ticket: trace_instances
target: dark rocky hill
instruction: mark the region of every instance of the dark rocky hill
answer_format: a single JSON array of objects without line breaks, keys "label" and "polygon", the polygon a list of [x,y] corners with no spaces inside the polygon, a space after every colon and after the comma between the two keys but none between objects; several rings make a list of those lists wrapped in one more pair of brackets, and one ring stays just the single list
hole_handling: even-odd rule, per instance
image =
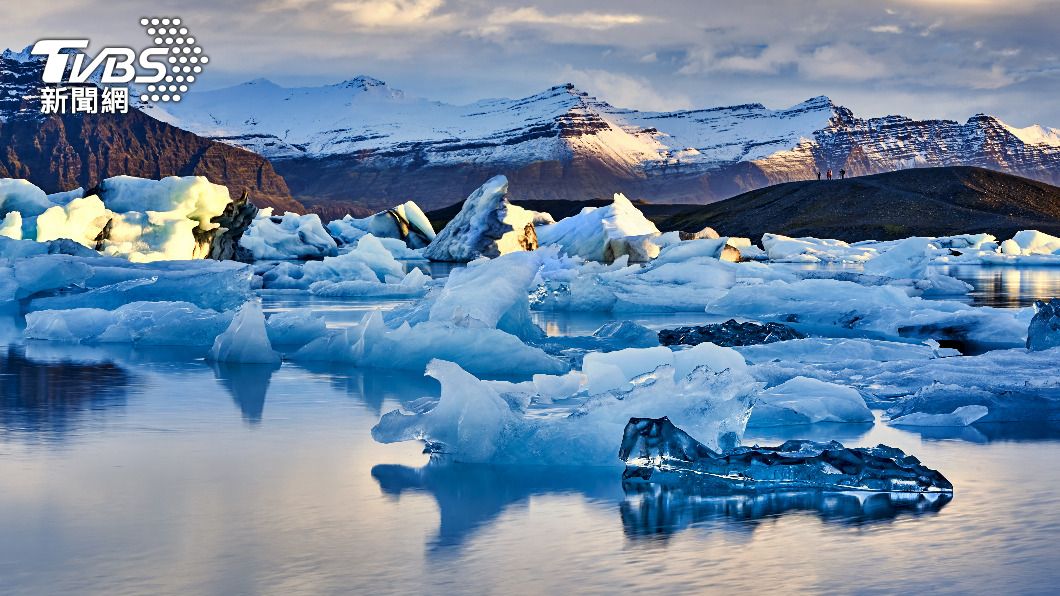
[{"label": "dark rocky hill", "polygon": [[659,228],[667,230],[697,230],[709,224],[723,235],[743,236],[758,240],[765,231],[796,236],[811,236],[852,241],[868,239],[894,239],[917,235],[930,236],[986,231],[1004,239],[1023,229],[1036,229],[1053,234],[1060,234],[1060,188],[1043,182],[977,167],[942,167],[911,169],[841,180],[790,182],[751,191],[717,203],[693,208],[661,220]]}]

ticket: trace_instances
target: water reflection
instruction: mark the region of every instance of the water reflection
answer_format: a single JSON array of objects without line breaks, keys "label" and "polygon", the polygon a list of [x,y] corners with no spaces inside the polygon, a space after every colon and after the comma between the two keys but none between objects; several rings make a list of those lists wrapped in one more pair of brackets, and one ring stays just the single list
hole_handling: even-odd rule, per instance
[{"label": "water reflection", "polygon": [[440,392],[440,385],[436,380],[419,373],[408,371],[377,369],[357,369],[348,364],[336,363],[310,362],[298,362],[297,367],[327,379],[332,387],[360,401],[375,415],[381,414],[385,403],[389,401],[404,403],[423,397],[437,397]]},{"label": "water reflection", "polygon": [[620,468],[555,468],[528,466],[499,466],[452,464],[433,462],[419,469],[398,465],[375,465],[370,472],[384,494],[397,498],[407,491],[428,493],[436,500],[440,514],[439,533],[426,544],[429,554],[437,556],[453,550],[459,550],[481,528],[491,525],[510,507],[527,503],[531,497],[548,494],[579,493],[589,499],[616,502],[621,500]]},{"label": "water reflection", "polygon": [[975,265],[955,265],[938,267],[941,272],[958,278],[972,285],[974,289],[968,297],[973,305],[1012,308],[1031,306],[1037,300],[1060,296],[1060,268],[1052,267],[995,267]]},{"label": "water reflection", "polygon": [[230,394],[233,400],[240,409],[244,421],[251,425],[257,425],[261,423],[267,393],[272,375],[278,367],[270,365],[250,364],[213,363],[212,366],[216,377],[221,384]]},{"label": "water reflection", "polygon": [[510,508],[528,503],[532,498],[552,494],[577,494],[586,500],[617,507],[624,534],[629,538],[665,537],[695,525],[712,523],[721,531],[753,532],[758,521],[791,513],[814,512],[824,521],[855,525],[892,520],[903,514],[918,515],[937,512],[951,500],[951,496],[942,494],[834,493],[815,491],[751,494],[712,494],[696,487],[622,484],[620,468],[560,468],[453,464],[433,461],[420,469],[399,465],[375,465],[370,472],[383,493],[396,498],[409,491],[430,494],[436,502],[440,513],[438,532],[426,545],[429,556],[440,556],[459,551],[480,531],[494,524]]},{"label": "water reflection", "polygon": [[44,440],[55,440],[77,430],[85,416],[125,408],[128,388],[133,378],[126,370],[109,361],[84,363],[69,359],[53,360],[39,360],[28,357],[21,346],[8,346],[0,349],[0,428],[5,433],[28,434]]},{"label": "water reflection", "polygon": [[620,505],[624,533],[631,538],[665,538],[694,526],[707,525],[727,530],[752,532],[761,521],[792,513],[805,512],[816,514],[825,522],[855,525],[890,521],[903,514],[918,515],[937,512],[953,498],[947,494],[884,493],[836,493],[813,491],[778,493],[719,495],[699,491],[691,487],[648,485],[641,483],[624,484],[627,497]]}]

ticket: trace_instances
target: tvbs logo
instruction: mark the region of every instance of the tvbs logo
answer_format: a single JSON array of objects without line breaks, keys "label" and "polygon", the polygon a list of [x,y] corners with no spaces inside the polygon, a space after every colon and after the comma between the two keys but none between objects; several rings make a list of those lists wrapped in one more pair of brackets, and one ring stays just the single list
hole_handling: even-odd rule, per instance
[{"label": "tvbs logo", "polygon": [[139,51],[126,47],[104,47],[92,57],[85,53],[91,41],[87,39],[46,39],[38,41],[31,50],[32,54],[46,57],[41,81],[49,86],[41,88],[41,112],[46,113],[127,113],[131,86],[135,86],[141,102],[179,102],[210,60],[180,18],[146,17],[139,21],[154,44]]}]

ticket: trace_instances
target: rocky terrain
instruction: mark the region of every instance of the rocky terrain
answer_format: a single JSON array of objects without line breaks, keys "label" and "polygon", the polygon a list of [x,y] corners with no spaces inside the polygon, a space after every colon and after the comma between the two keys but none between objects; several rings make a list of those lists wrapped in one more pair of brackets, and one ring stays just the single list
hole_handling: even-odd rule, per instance
[{"label": "rocky terrain", "polygon": [[250,151],[204,138],[156,119],[132,107],[126,114],[41,115],[37,96],[43,63],[9,51],[0,56],[0,145],[5,149],[0,155],[0,177],[27,179],[49,193],[91,187],[108,177],[126,175],[157,179],[166,176],[200,175],[228,187],[233,198],[238,199],[246,189],[254,204],[301,212],[305,208],[292,198],[285,182],[268,160]]}]

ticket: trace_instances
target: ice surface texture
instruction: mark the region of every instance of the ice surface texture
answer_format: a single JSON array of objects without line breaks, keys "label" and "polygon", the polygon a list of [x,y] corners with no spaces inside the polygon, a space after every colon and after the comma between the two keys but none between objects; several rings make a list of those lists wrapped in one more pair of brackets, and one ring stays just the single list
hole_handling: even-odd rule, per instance
[{"label": "ice surface texture", "polygon": [[905,455],[901,450],[881,445],[874,448],[846,448],[838,442],[823,443],[793,440],[776,447],[735,447],[719,453],[707,447],[676,426],[667,417],[657,418],[631,418],[625,428],[619,456],[627,465],[622,477],[626,483],[694,483],[735,491],[814,489],[837,491],[906,492],[919,493],[952,492],[953,486],[942,474],[924,466],[915,457]]},{"label": "ice surface texture", "polygon": [[205,177],[166,177],[158,181],[125,176],[104,179],[87,197],[79,191],[47,195],[24,180],[0,179],[0,235],[10,238],[46,241],[67,238],[108,255],[122,256],[134,261],[201,258],[210,247],[200,245],[193,233],[213,230],[218,224],[210,220],[220,215],[231,201],[227,187],[210,183]]},{"label": "ice surface texture", "polygon": [[700,326],[679,327],[674,329],[664,329],[659,331],[660,342],[664,345],[697,345],[701,343],[708,342],[723,346],[739,346],[769,343],[794,339],[800,339],[805,336],[786,325],[772,322],[761,324],[750,322],[741,322],[731,319],[721,324],[712,324]]},{"label": "ice surface texture", "polygon": [[371,234],[378,238],[388,238],[400,240],[408,247],[414,249],[424,248],[435,238],[436,234],[429,220],[416,203],[409,201],[391,209],[360,219],[347,215],[342,219],[329,222],[326,229],[344,244],[354,244],[363,234]]},{"label": "ice surface texture", "polygon": [[266,321],[259,302],[255,300],[249,300],[236,313],[227,329],[216,338],[208,355],[209,359],[217,362],[255,364],[280,365],[281,355],[273,350],[266,329]]},{"label": "ice surface texture", "polygon": [[240,240],[240,246],[250,251],[255,260],[290,260],[336,256],[338,252],[337,244],[324,227],[318,215],[314,214],[300,215],[293,213],[286,213],[282,216],[273,216],[270,209],[262,209],[258,216]]},{"label": "ice surface texture", "polygon": [[736,445],[740,439],[758,386],[747,374],[738,355],[726,348],[706,345],[670,355],[668,363],[643,372],[644,367],[661,360],[666,347],[595,355],[599,361],[583,370],[582,377],[537,375],[533,381],[515,384],[480,380],[452,363],[435,360],[426,371],[443,385],[437,404],[423,404],[409,413],[396,410],[385,414],[371,432],[379,442],[423,440],[431,453],[459,462],[534,465],[612,465],[624,425],[632,415],[673,416],[714,445]]},{"label": "ice surface texture", "polygon": [[508,181],[505,176],[495,176],[474,191],[465,201],[460,211],[431,242],[424,252],[425,257],[433,261],[467,262],[483,256],[494,257],[511,252],[536,249],[538,245],[533,223],[539,214],[511,204],[507,201]]},{"label": "ice surface texture", "polygon": [[1037,351],[1060,347],[1060,299],[1055,298],[1048,301],[1038,301],[1035,305],[1036,313],[1031,321],[1028,331],[1027,344],[1028,349]]},{"label": "ice surface texture", "polygon": [[[656,226],[650,221],[622,194],[615,194],[612,205],[604,207],[586,207],[578,214],[564,219],[554,224],[537,228],[537,236],[539,244],[544,245],[554,244],[560,246],[562,251],[569,255],[577,255],[589,260],[604,261],[610,240],[629,237],[658,236],[660,233]],[[658,254],[657,246],[654,254]]]}]

